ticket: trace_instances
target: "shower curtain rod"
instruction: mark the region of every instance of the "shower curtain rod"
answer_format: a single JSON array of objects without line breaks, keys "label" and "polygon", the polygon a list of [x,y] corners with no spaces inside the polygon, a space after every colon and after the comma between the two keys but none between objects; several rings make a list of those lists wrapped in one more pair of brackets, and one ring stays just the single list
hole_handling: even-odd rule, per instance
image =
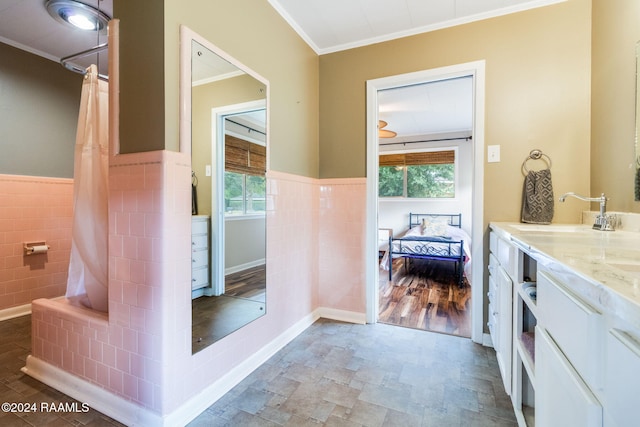
[{"label": "shower curtain rod", "polygon": [[450,141],[463,140],[468,141],[472,140],[472,136],[469,136],[465,137],[443,138],[438,139],[418,140],[414,141],[394,142],[389,143],[379,144],[381,146],[394,145],[398,145],[403,144],[401,145],[416,143],[437,142]]},{"label": "shower curtain rod", "polygon": [[[80,67],[70,62],[71,60],[84,57],[96,53],[98,53],[108,48],[108,43],[104,43],[94,47],[78,53],[64,57],[60,59],[60,64],[70,71],[81,74],[86,74],[86,69]],[[99,74],[98,77],[105,80],[109,80],[107,75]]]},{"label": "shower curtain rod", "polygon": [[266,136],[266,132],[261,131],[253,128],[244,124],[237,122],[228,118],[224,119],[232,123],[245,128],[249,130],[249,131],[253,131],[261,134]]}]

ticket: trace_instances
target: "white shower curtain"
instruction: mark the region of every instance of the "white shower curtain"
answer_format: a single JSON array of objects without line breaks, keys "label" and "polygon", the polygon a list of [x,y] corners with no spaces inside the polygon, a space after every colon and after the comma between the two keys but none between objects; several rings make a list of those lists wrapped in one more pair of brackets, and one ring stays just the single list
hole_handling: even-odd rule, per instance
[{"label": "white shower curtain", "polygon": [[90,308],[104,312],[108,312],[108,254],[107,250],[108,234],[108,83],[98,78],[97,66],[91,65],[86,74],[82,87],[81,101],[76,139],[74,167],[74,205],[72,227],[72,243],[66,297],[77,301]]}]

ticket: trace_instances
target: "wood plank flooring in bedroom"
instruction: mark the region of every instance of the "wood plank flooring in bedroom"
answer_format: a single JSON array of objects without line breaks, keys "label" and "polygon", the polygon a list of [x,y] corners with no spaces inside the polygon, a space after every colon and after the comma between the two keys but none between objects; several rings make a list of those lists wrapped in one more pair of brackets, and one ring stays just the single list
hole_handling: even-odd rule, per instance
[{"label": "wood plank flooring in bedroom", "polygon": [[395,325],[449,334],[464,337],[470,337],[471,331],[471,318],[470,314],[471,300],[471,288],[465,277],[463,288],[458,286],[454,269],[454,263],[430,260],[407,260],[407,271],[403,259],[395,259],[394,263],[392,280],[388,281],[388,271],[381,270],[379,282],[380,291],[379,302],[379,322]]}]

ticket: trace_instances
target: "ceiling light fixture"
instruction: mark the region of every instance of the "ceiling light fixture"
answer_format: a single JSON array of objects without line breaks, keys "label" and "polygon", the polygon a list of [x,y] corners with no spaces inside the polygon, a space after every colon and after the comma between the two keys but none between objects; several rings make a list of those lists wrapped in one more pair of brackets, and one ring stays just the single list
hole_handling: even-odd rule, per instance
[{"label": "ceiling light fixture", "polygon": [[89,31],[105,31],[110,17],[96,8],[74,0],[47,0],[46,5],[48,13],[55,19],[60,22],[71,26],[74,28]]},{"label": "ceiling light fixture", "polygon": [[387,122],[383,121],[384,120],[379,120],[378,129],[379,138],[392,138],[398,135],[397,134],[396,132],[390,130],[384,129],[383,128],[387,126]]}]

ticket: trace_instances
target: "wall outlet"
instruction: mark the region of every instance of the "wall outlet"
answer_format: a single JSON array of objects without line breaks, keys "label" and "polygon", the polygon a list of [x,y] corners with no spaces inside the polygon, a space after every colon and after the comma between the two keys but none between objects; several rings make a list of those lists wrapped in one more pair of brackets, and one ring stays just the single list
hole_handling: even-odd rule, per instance
[{"label": "wall outlet", "polygon": [[488,146],[487,147],[487,162],[491,163],[494,162],[500,162],[500,145],[490,145]]}]

